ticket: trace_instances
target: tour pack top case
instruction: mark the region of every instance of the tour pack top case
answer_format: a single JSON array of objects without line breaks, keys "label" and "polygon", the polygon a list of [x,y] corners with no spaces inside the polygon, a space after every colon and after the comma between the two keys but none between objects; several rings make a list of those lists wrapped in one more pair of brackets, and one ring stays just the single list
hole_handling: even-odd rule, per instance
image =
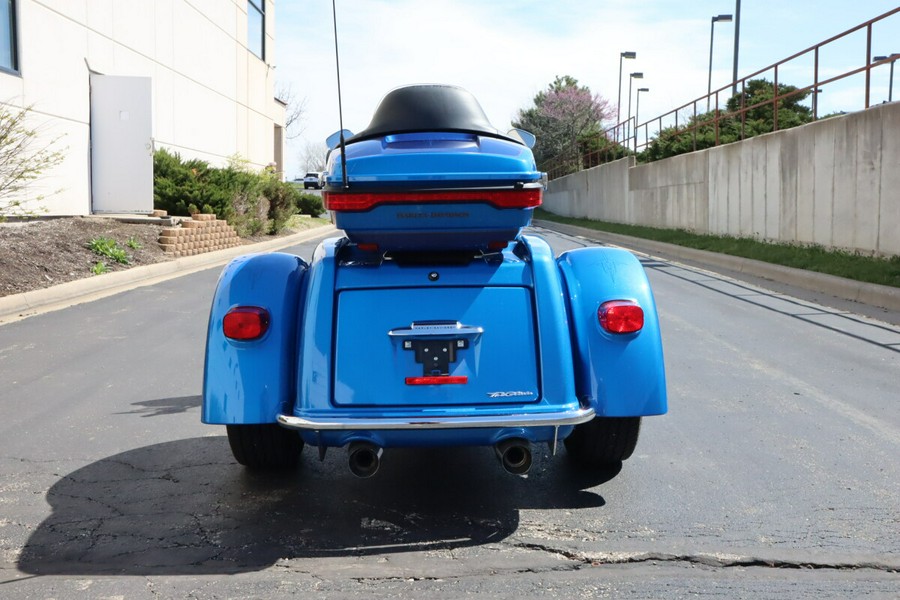
[{"label": "tour pack top case", "polygon": [[332,214],[336,226],[344,230],[350,241],[377,252],[428,250],[433,251],[469,250],[496,251],[506,247],[530,222],[534,208],[542,203],[543,174],[537,170],[531,147],[535,139],[528,133],[516,129],[504,134],[492,126],[474,96],[462,88],[445,85],[417,85],[395,89],[383,98],[367,128],[355,135],[345,131],[343,151],[337,144],[338,135],[332,136],[325,182],[325,205]]}]

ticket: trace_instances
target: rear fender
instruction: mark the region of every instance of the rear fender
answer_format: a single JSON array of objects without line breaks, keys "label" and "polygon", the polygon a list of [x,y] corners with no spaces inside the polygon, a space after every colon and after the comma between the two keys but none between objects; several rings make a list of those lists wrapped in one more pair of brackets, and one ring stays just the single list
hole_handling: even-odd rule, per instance
[{"label": "rear fender", "polygon": [[[202,421],[206,423],[227,424],[250,424],[275,423],[277,413],[288,411],[292,403],[297,359],[297,325],[308,266],[300,257],[283,253],[240,256],[226,266],[219,279],[209,319],[203,387]],[[268,329],[261,338],[250,341],[237,341],[224,337],[223,321],[227,311],[238,306],[251,306],[265,308],[271,317]]]},{"label": "rear fender", "polygon": [[[637,258],[623,249],[594,247],[574,250],[561,254],[557,260],[565,284],[575,360],[576,390],[579,398],[586,398],[599,416],[619,417],[663,414],[668,410],[662,347],[656,306],[646,273]],[[597,311],[603,303],[611,300],[634,300],[643,308],[645,325],[637,333],[613,334],[601,329]]]}]

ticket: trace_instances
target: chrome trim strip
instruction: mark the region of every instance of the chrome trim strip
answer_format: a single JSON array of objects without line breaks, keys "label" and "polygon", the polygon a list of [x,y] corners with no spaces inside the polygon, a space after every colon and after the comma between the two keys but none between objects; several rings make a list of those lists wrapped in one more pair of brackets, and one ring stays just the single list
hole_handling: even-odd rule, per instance
[{"label": "chrome trim strip", "polygon": [[451,336],[475,337],[483,334],[484,330],[481,326],[472,326],[464,325],[457,321],[421,321],[414,322],[408,327],[396,328],[389,331],[388,335],[393,338],[420,338],[438,336],[444,337]]},{"label": "chrome trim strip", "polygon": [[277,424],[292,429],[315,430],[405,430],[483,428],[563,426],[575,425],[591,420],[595,415],[593,408],[582,408],[577,410],[527,414],[509,414],[455,417],[420,417],[416,416],[373,418],[336,417],[332,418],[305,418],[281,414],[277,415]]}]

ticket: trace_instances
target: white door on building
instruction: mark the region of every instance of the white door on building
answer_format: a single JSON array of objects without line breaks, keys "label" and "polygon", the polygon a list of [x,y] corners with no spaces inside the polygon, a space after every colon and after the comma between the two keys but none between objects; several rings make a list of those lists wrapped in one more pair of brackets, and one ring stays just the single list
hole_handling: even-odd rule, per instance
[{"label": "white door on building", "polygon": [[90,130],[91,140],[91,204],[93,213],[150,213],[153,209],[153,159],[151,105],[151,79],[146,77],[111,76],[90,74],[91,98]]}]

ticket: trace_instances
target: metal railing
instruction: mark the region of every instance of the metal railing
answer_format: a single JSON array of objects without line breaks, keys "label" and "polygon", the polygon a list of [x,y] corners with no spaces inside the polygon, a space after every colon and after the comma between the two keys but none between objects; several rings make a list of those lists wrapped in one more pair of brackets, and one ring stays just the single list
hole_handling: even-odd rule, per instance
[{"label": "metal railing", "polygon": [[[739,79],[655,118],[639,124],[634,116],[601,132],[596,142],[603,148],[587,153],[569,152],[566,159],[560,157],[551,159],[545,167],[550,179],[631,155],[642,161],[649,161],[647,149],[660,140],[661,133],[667,141],[691,135],[691,149],[696,150],[720,145],[723,124],[735,129],[740,121],[739,140],[747,139],[746,122],[748,112],[771,105],[772,123],[771,131],[779,131],[779,109],[783,109],[785,101],[797,96],[811,96],[811,120],[819,120],[819,96],[825,88],[854,76],[864,74],[862,108],[867,110],[871,106],[872,70],[884,66],[892,66],[900,57],[892,48],[890,54],[873,61],[873,26],[896,16],[894,23],[900,20],[898,7],[835,36]],[[854,34],[865,31],[865,53],[863,62],[834,76],[824,75],[820,62],[822,51],[846,41]],[[771,76],[772,97],[750,105],[746,103],[748,82]],[[793,69],[793,63],[804,59],[811,60],[811,69],[807,66],[807,79],[798,87],[795,82],[787,86],[780,78],[784,71]],[[738,98],[739,104],[729,111],[726,100]],[[697,138],[712,133],[713,144]],[[698,110],[704,103],[714,107],[710,110]],[[720,108],[723,94],[726,101],[725,109]],[[888,38],[899,46],[900,39]],[[859,109],[859,104],[843,108]],[[739,95],[732,93],[740,87]],[[651,135],[650,127],[657,131]],[[860,93],[857,85],[854,93]],[[639,141],[643,131],[643,141]]]}]

